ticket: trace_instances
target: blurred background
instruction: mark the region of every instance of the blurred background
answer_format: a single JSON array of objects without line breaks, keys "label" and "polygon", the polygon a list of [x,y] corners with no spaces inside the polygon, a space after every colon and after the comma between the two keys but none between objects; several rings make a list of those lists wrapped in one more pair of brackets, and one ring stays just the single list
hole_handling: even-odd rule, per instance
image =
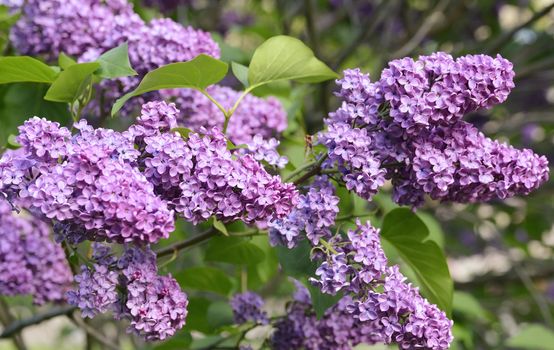
[{"label": "blurred background", "polygon": [[[247,64],[254,49],[268,37],[285,34],[300,38],[312,48],[318,57],[340,73],[343,69],[357,67],[377,78],[390,59],[442,51],[458,56],[470,53],[500,54],[514,63],[516,74],[516,87],[506,103],[491,110],[469,115],[465,118],[479,127],[489,137],[507,141],[519,148],[530,148],[554,161],[554,2],[550,0],[384,0],[380,1],[336,0],[238,0],[228,1],[206,0],[135,0],[135,9],[146,19],[163,16],[212,32],[222,47],[222,60]],[[446,205],[429,201],[421,212],[447,253],[451,273],[455,283],[454,312],[455,349],[554,349],[554,266],[553,259],[554,237],[554,184],[551,180],[531,197],[476,205]],[[275,95],[285,104],[289,115],[289,127],[283,136],[282,150],[294,163],[303,161],[306,136],[321,130],[323,117],[338,106],[338,102],[333,96],[334,82],[308,86],[285,83],[273,85],[256,93]],[[63,121],[68,118],[64,109],[42,100],[42,87],[2,86],[0,90],[0,145],[28,115],[42,115]],[[24,336],[33,349],[69,349],[85,340],[68,321],[56,319],[24,331]],[[0,17],[0,45],[6,46],[9,17]],[[380,207],[392,207],[386,194],[375,199]],[[30,314],[27,302],[19,300],[22,314]],[[0,340],[0,349],[11,349],[11,343]],[[239,83],[230,78],[224,84],[239,88]],[[114,327],[111,332],[123,331]]]}]

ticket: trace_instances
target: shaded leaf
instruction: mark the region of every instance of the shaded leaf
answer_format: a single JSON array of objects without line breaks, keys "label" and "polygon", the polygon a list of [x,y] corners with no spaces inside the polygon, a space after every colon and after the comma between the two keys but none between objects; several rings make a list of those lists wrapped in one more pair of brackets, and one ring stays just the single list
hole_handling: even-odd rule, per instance
[{"label": "shaded leaf", "polygon": [[435,242],[429,239],[429,231],[423,221],[409,209],[405,208],[399,208],[391,211],[385,216],[381,232],[382,238],[386,240],[396,249],[403,260],[410,266],[417,276],[423,289],[423,292],[431,302],[435,304],[449,315],[451,313],[453,292],[453,284],[443,252]]},{"label": "shaded leaf", "polygon": [[244,87],[248,87],[249,86],[248,77],[248,67],[245,66],[241,64],[232,61],[231,65],[232,71],[235,77],[241,82]]},{"label": "shaded leaf", "polygon": [[554,349],[554,332],[542,325],[538,324],[531,324],[524,327],[514,336],[508,339],[506,344],[511,347],[529,350],[550,350]]},{"label": "shaded leaf", "polygon": [[175,277],[181,286],[205,291],[212,291],[224,295],[228,295],[232,288],[232,283],[225,273],[217,268],[207,267],[195,267],[186,269],[177,273]]},{"label": "shaded leaf", "polygon": [[261,249],[246,239],[238,237],[223,237],[216,237],[211,240],[205,253],[205,260],[210,261],[215,261],[224,262],[237,265],[254,265],[264,260],[265,254]]}]

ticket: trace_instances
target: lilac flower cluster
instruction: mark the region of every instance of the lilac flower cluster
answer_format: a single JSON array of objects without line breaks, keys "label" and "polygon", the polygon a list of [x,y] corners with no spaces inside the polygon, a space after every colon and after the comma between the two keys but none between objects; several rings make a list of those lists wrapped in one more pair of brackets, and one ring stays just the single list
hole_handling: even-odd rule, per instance
[{"label": "lilac flower cluster", "polygon": [[237,148],[238,153],[243,155],[247,154],[251,154],[253,158],[259,162],[264,162],[272,166],[279,168],[283,168],[288,164],[288,159],[286,156],[282,156],[277,152],[277,148],[280,143],[277,139],[271,138],[267,140],[263,139],[261,135],[256,134],[251,141],[246,144],[247,148]]},{"label": "lilac flower cluster", "polygon": [[339,210],[338,206],[339,198],[334,194],[335,190],[333,186],[326,177],[322,176],[316,178],[314,182],[309,186],[307,193],[299,196],[298,204],[287,217],[269,222],[269,236],[271,245],[285,245],[289,248],[295,247],[298,241],[302,238],[301,234],[304,230],[308,238],[313,244],[317,244],[321,238],[329,239],[332,235],[330,228],[334,223]]},{"label": "lilac flower cluster", "polygon": [[49,239],[50,230],[45,223],[31,216],[22,214],[16,215],[6,201],[0,199],[0,295],[32,295],[34,303],[39,305],[49,302],[56,302],[63,301],[65,291],[70,287],[72,275],[61,247]]},{"label": "lilac flower cluster", "polygon": [[337,304],[327,310],[321,319],[317,318],[307,289],[297,281],[294,301],[287,306],[287,312],[285,317],[274,324],[274,328],[270,341],[271,348],[275,350],[294,350],[298,349],[315,350],[350,350],[360,344],[376,344],[381,342],[381,337],[377,330],[365,323],[359,322],[348,312],[347,307],[352,304],[352,299],[348,296],[340,299]]},{"label": "lilac flower cluster", "polygon": [[174,125],[175,109],[164,102],[154,102],[145,105],[141,117],[137,120],[138,125],[130,130],[143,154],[141,160],[145,174],[161,196],[174,204],[176,211],[186,219],[194,223],[203,221],[214,215],[220,220],[227,221],[241,220],[249,224],[263,224],[268,221],[284,217],[290,212],[296,203],[297,193],[292,184],[283,184],[278,176],[272,176],[250,155],[233,155],[227,148],[227,138],[216,129],[203,130],[204,134],[190,133],[185,141],[179,134],[165,132],[169,127],[158,129],[146,125],[148,118],[157,113],[163,115],[165,126]]},{"label": "lilac flower cluster", "polygon": [[548,163],[545,157],[538,156],[529,150],[518,150],[487,138],[461,119],[467,113],[503,102],[514,85],[512,64],[500,56],[470,55],[455,59],[444,53],[436,53],[429,56],[421,56],[417,61],[407,58],[391,61],[378,82],[371,82],[369,76],[357,70],[345,70],[343,79],[338,81],[341,89],[338,94],[343,100],[342,106],[326,120],[327,130],[320,134],[320,142],[328,147],[328,159],[323,165],[328,168],[337,167],[347,187],[368,200],[388,178],[392,180],[395,201],[400,204],[421,205],[425,194],[442,201],[473,202],[528,194],[548,179]]},{"label": "lilac flower cluster", "polygon": [[162,238],[166,238],[173,229],[173,213],[164,201],[154,194],[154,187],[133,164],[139,156],[132,143],[122,134],[111,130],[101,129],[94,130],[83,121],[74,126],[79,132],[74,136],[65,128],[56,123],[35,117],[25,122],[21,127],[17,141],[24,147],[15,155],[7,154],[2,157],[0,168],[0,191],[18,205],[55,222],[56,234],[74,243],[84,240],[121,242],[155,242]]},{"label": "lilac flower cluster", "polygon": [[246,293],[236,294],[230,302],[233,312],[235,323],[242,324],[249,322],[253,322],[257,324],[268,324],[269,320],[266,312],[262,310],[264,303],[263,299],[257,294],[253,292],[244,292]]},{"label": "lilac flower cluster", "polygon": [[112,310],[118,319],[126,318],[130,321],[129,329],[149,341],[163,340],[174,335],[176,331],[183,327],[187,313],[188,300],[186,294],[182,292],[176,280],[170,276],[157,276],[156,255],[147,248],[139,248],[127,247],[122,256],[117,258],[110,253],[107,247],[96,244],[94,248],[94,257],[95,263],[92,268],[83,266],[80,274],[74,277],[79,286],[77,290],[68,292],[68,302],[80,308],[84,317],[93,317],[97,314]]},{"label": "lilac flower cluster", "polygon": [[[265,99],[250,95],[246,95],[234,113],[228,125],[227,134],[234,144],[249,144],[255,136],[259,135],[266,140],[278,135],[287,128],[287,117],[286,112],[279,101],[272,97]],[[174,100],[183,113],[178,120],[179,124],[199,132],[201,127],[208,128],[217,127],[221,129],[224,122],[224,115],[210,100],[198,91],[190,89],[181,89],[177,90],[166,90],[161,92],[162,97]],[[214,85],[207,89],[208,93],[226,109],[232,108],[241,93],[228,87]]]},{"label": "lilac flower cluster", "polygon": [[289,310],[287,318],[276,325],[276,331],[273,336],[274,349],[319,349],[327,346],[331,349],[350,349],[358,343],[396,343],[403,349],[447,349],[453,339],[451,331],[452,323],[443,312],[420,295],[418,289],[405,282],[406,278],[400,273],[397,266],[387,267],[387,260],[380,243],[378,230],[368,224],[362,225],[358,221],[356,230],[349,230],[346,237],[337,235],[324,244],[315,245],[313,259],[322,261],[316,272],[317,278],[311,278],[310,282],[321,289],[323,293],[334,295],[341,292],[346,294],[338,304],[328,310],[324,318],[319,321],[307,312],[310,308],[306,306],[306,293],[302,293],[303,303],[296,301]]}]

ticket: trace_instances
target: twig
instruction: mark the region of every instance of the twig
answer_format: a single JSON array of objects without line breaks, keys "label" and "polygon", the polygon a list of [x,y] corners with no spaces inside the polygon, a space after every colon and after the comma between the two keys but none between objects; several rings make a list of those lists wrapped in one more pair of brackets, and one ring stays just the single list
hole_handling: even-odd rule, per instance
[{"label": "twig", "polygon": [[[0,320],[3,325],[7,325],[14,322],[14,318],[10,311],[9,307],[4,299],[0,298]],[[21,334],[15,333],[13,336],[12,340],[15,346],[19,350],[25,350],[27,349]]]},{"label": "twig", "polygon": [[182,241],[156,251],[157,256],[160,257],[173,254],[175,252],[183,249],[197,244],[207,240],[218,234],[218,232],[214,229],[210,230],[187,240]]},{"label": "twig", "polygon": [[73,323],[85,331],[89,335],[103,345],[110,349],[115,350],[121,350],[118,346],[108,339],[102,334],[96,330],[85,323],[83,319],[73,314],[68,316]]},{"label": "twig", "polygon": [[446,8],[450,0],[440,0],[433,10],[429,16],[427,16],[423,23],[419,28],[419,29],[410,40],[399,49],[391,55],[394,57],[401,57],[410,55],[420,44],[424,40],[425,36],[429,33],[440,19],[442,17],[442,13]]},{"label": "twig", "polygon": [[315,54],[318,58],[320,54],[319,46],[319,42],[316,31],[315,26],[314,20],[316,16],[315,11],[315,5],[314,0],[304,0],[305,13],[307,28],[308,36]]},{"label": "twig", "polygon": [[507,32],[499,38],[496,42],[491,45],[492,46],[485,51],[488,53],[496,53],[502,49],[512,38],[518,31],[529,26],[544,16],[549,14],[552,9],[554,9],[554,2],[540,11],[536,13],[529,19],[520,25]]},{"label": "twig", "polygon": [[[382,1],[377,9],[378,13],[376,17],[370,16],[367,17],[360,27],[361,28],[358,32],[357,36],[351,41],[345,49],[340,52],[338,56],[333,63],[332,68],[336,70],[352,55],[361,44],[369,38],[369,37],[387,17],[389,8],[390,8],[394,5],[396,1]],[[368,28],[364,31],[363,28]]]},{"label": "twig", "polygon": [[0,334],[0,338],[7,338],[12,336],[27,327],[35,325],[47,320],[54,318],[58,316],[71,314],[76,308],[72,306],[65,306],[63,307],[55,308],[48,311],[44,313],[36,315],[30,318],[18,321],[15,321],[5,328],[3,332]]}]

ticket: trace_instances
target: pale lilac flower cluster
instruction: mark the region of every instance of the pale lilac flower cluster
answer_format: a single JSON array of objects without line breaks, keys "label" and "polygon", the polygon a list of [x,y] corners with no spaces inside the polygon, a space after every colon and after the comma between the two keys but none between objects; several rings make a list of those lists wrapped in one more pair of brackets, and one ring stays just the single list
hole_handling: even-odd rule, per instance
[{"label": "pale lilac flower cluster", "polygon": [[238,153],[243,155],[247,154],[251,154],[253,158],[259,162],[264,162],[272,166],[279,168],[283,168],[288,164],[288,159],[286,156],[282,156],[278,153],[277,148],[280,143],[277,139],[273,138],[266,140],[260,135],[256,134],[251,141],[246,144],[247,148],[238,148],[237,151]]},{"label": "pale lilac flower cluster", "polygon": [[251,155],[234,155],[228,150],[226,137],[216,129],[203,130],[204,134],[190,133],[185,141],[179,134],[164,132],[164,129],[153,129],[145,124],[145,117],[154,114],[156,109],[163,109],[162,114],[166,114],[167,125],[173,125],[174,107],[167,107],[164,101],[144,105],[142,116],[137,120],[137,127],[131,129],[130,133],[135,135],[139,149],[144,153],[141,157],[145,175],[155,185],[156,191],[163,198],[173,203],[177,212],[190,222],[197,223],[214,216],[223,221],[241,220],[249,224],[263,224],[268,221],[284,217],[290,212],[296,203],[297,193],[293,184],[283,184],[279,176],[270,175]]},{"label": "pale lilac flower cluster", "polygon": [[[63,52],[83,62],[95,60],[103,53],[123,43],[128,43],[128,49],[131,66],[137,71],[138,76],[121,78],[114,81],[105,81],[101,83],[96,97],[87,108],[88,112],[100,113],[106,110],[102,104],[107,104],[136,87],[142,77],[148,72],[163,65],[175,62],[188,61],[201,54],[219,57],[220,49],[209,33],[179,24],[170,19],[155,19],[146,24],[134,11],[131,4],[126,0],[112,0],[108,1],[96,0],[30,0],[23,7],[23,15],[11,32],[11,41],[20,54],[37,55],[45,55],[48,60],[55,60]],[[129,112],[142,103],[143,98],[136,98],[133,103],[125,108],[125,112]]]},{"label": "pale lilac flower cluster", "polygon": [[425,194],[442,201],[473,202],[528,194],[548,179],[548,161],[527,149],[519,150],[487,138],[472,126],[460,119],[466,114],[481,108],[489,108],[504,101],[514,86],[513,79],[514,75],[511,63],[499,56],[495,58],[483,55],[468,55],[455,60],[448,54],[436,53],[429,56],[422,56],[417,61],[407,58],[391,61],[377,82],[371,82],[369,76],[357,70],[345,70],[343,79],[338,81],[340,88],[338,95],[343,99],[342,106],[326,119],[327,129],[318,136],[321,143],[327,146],[329,159],[324,163],[324,167],[337,167],[347,187],[368,200],[382,186],[385,178],[392,180],[395,202],[416,206],[423,202]]},{"label": "pale lilac flower cluster", "polygon": [[58,302],[63,301],[65,292],[71,285],[72,274],[66,261],[64,251],[49,238],[50,232],[47,224],[27,214],[15,214],[9,204],[4,200],[0,198],[0,295],[32,295],[34,303],[39,305],[49,302]]},{"label": "pale lilac flower cluster", "polygon": [[312,184],[308,187],[307,193],[299,196],[298,204],[287,217],[269,222],[269,236],[271,245],[285,245],[289,248],[295,247],[298,241],[302,239],[301,231],[305,231],[307,237],[313,244],[317,244],[321,238],[327,239],[331,237],[332,233],[329,227],[333,226],[337,215],[339,211],[338,205],[339,199],[335,194],[335,188],[325,176],[321,176],[316,178]]},{"label": "pale lilac flower cluster", "polygon": [[[250,143],[257,134],[266,140],[276,136],[287,128],[287,117],[286,112],[280,102],[274,96],[263,99],[249,94],[243,99],[234,113],[228,125],[227,134],[232,142],[238,145]],[[162,97],[173,99],[181,111],[178,123],[195,131],[200,131],[201,127],[208,128],[217,127],[221,130],[225,120],[223,113],[208,98],[198,91],[190,89],[181,89],[177,90],[166,90],[161,92]],[[241,93],[228,87],[213,85],[207,89],[208,93],[226,109],[232,108],[239,97]]]},{"label": "pale lilac flower cluster", "polygon": [[68,302],[80,308],[84,317],[93,317],[97,314],[113,310],[118,319],[124,318],[130,321],[129,330],[134,332],[149,341],[163,340],[174,335],[176,331],[183,327],[187,313],[188,300],[186,294],[182,292],[176,280],[170,276],[158,276],[155,253],[148,248],[139,248],[127,247],[122,256],[118,258],[112,255],[105,246],[94,245],[95,255],[93,268],[83,267],[81,273],[74,278],[78,284],[78,290],[68,292]]},{"label": "pale lilac flower cluster", "polygon": [[257,324],[268,324],[269,320],[267,314],[263,309],[264,303],[263,299],[256,293],[248,291],[246,292],[234,295],[230,302],[233,312],[235,323],[242,324],[249,322],[253,322]]},{"label": "pale lilac flower cluster", "polygon": [[92,128],[83,121],[74,126],[79,132],[74,136],[65,128],[56,123],[34,117],[22,125],[17,140],[23,147],[16,155],[4,155],[0,164],[0,192],[22,207],[54,221],[58,237],[76,243],[85,239],[97,241],[152,243],[169,236],[174,226],[173,213],[162,199],[155,195],[153,186],[134,164],[140,154],[134,148],[134,144],[122,134],[111,130]]}]

